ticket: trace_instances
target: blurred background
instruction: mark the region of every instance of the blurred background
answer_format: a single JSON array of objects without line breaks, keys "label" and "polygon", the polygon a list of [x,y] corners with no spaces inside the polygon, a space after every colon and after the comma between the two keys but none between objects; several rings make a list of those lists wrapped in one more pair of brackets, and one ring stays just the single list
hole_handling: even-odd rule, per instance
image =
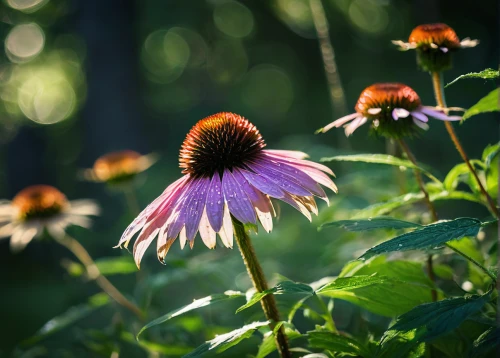
[{"label": "blurred background", "polygon": [[[445,83],[465,73],[498,67],[497,0],[484,0],[472,12],[469,0],[323,0],[346,104],[332,103],[308,0],[237,1],[233,0],[142,0],[138,1],[3,0],[0,4],[0,36],[3,47],[0,58],[0,198],[10,199],[25,186],[44,183],[60,188],[70,199],[94,198],[104,210],[90,231],[76,228],[70,231],[96,258],[119,256],[132,260],[129,252],[112,248],[136,213],[128,207],[121,193],[78,179],[82,169],[91,167],[99,156],[114,150],[131,149],[144,154],[156,152],[161,158],[134,187],[141,209],[181,175],[177,160],[178,150],[187,132],[199,119],[223,110],[244,115],[260,129],[269,148],[300,150],[309,153],[313,160],[342,153],[386,153],[387,142],[383,139],[369,138],[366,125],[347,140],[341,130],[315,136],[313,131],[352,111],[361,90],[375,82],[401,81],[415,88],[426,105],[435,105],[429,76],[417,70],[414,52],[399,53],[390,41],[394,39],[406,40],[413,27],[421,23],[444,22],[454,28],[460,38],[480,39],[478,48],[461,51],[454,55],[454,68],[445,73]],[[331,229],[317,232],[317,225],[327,220],[348,218],[351,211],[400,194],[393,168],[352,164],[332,164],[340,191],[328,209],[322,202],[319,216],[311,224],[297,212],[283,205],[281,216],[272,233],[255,235],[254,242],[267,276],[277,273],[297,281],[311,282],[325,276],[336,275],[346,262],[355,258],[375,240],[368,235],[354,235]],[[69,269],[75,257],[50,241],[34,240],[21,254],[9,253],[8,239],[0,240],[0,316],[2,320],[0,352],[6,354],[36,332],[44,323],[99,292],[95,284]],[[221,247],[209,252],[198,237],[193,250],[172,248],[163,267],[151,248],[142,264],[142,286],[136,284],[135,270],[109,277],[125,294],[148,306],[151,319],[208,294],[250,288],[239,252]],[[259,315],[259,308],[234,316],[234,308],[210,306],[198,314],[167,323],[148,338],[153,341],[180,347],[174,356],[186,353],[181,346],[194,347],[218,333],[239,327],[252,315]],[[106,344],[96,330],[106,337],[116,308],[109,304],[43,341],[39,356],[93,356]],[[409,142],[419,160],[435,168],[441,179],[460,160],[440,122],[432,121],[430,132]],[[498,118],[493,114],[479,116],[456,128],[471,158],[480,157],[483,147],[498,140]],[[340,302],[343,309],[334,311],[338,328],[351,332],[383,332],[388,321]],[[495,83],[468,79],[447,89],[448,105],[468,108],[493,89]],[[489,214],[482,207],[464,201],[437,205],[442,219],[458,215],[482,218]],[[133,344],[123,355],[138,356],[145,353]],[[253,337],[248,344],[257,344]]]}]

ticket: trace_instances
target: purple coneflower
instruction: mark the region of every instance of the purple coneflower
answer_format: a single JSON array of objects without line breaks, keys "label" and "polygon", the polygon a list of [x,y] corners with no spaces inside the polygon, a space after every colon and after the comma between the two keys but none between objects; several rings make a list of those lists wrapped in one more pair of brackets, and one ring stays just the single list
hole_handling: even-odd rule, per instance
[{"label": "purple coneflower", "polygon": [[84,176],[87,180],[99,182],[104,182],[110,184],[116,184],[128,182],[138,174],[146,170],[156,162],[157,158],[155,154],[142,155],[137,152],[130,150],[123,150],[121,151],[111,152],[101,156],[95,162],[92,169],[86,169],[84,172]]},{"label": "purple coneflower", "polygon": [[357,128],[370,121],[374,131],[388,137],[397,138],[413,135],[418,128],[428,130],[428,116],[445,121],[453,121],[460,120],[461,116],[449,116],[442,112],[437,107],[423,106],[418,95],[413,89],[406,85],[399,83],[377,83],[366,88],[361,94],[356,104],[355,108],[356,112],[340,118],[319,130],[319,132],[325,132],[333,128],[345,127],[345,132],[346,136],[350,136]]},{"label": "purple coneflower", "polygon": [[125,231],[117,246],[126,246],[134,235],[141,231],[134,245],[133,252],[138,267],[148,245],[158,236],[157,251],[159,261],[163,261],[171,245],[179,237],[181,248],[188,242],[191,248],[198,230],[203,241],[208,248],[215,248],[217,233],[226,247],[233,247],[233,230],[232,217],[244,224],[256,224],[258,219],[267,232],[272,230],[272,217],[276,215],[270,198],[279,199],[293,206],[311,220],[311,212],[318,214],[314,196],[321,198],[328,202],[327,196],[319,184],[323,185],[336,192],[337,188],[327,174],[334,175],[330,168],[303,159],[308,156],[302,152],[279,150],[264,150],[265,144],[257,128],[243,117],[232,113],[222,112],[201,120],[191,129],[183,143],[180,152],[180,163],[184,176],[173,183],[162,194],[140,213]]},{"label": "purple coneflower", "polygon": [[473,40],[466,38],[460,41],[454,30],[446,24],[439,23],[433,24],[425,24],[417,26],[410,34],[408,42],[398,40],[392,42],[404,51],[413,49],[417,50],[417,61],[419,65],[424,71],[437,72],[451,68],[451,54],[449,53],[459,49],[475,47],[480,42],[477,40]]},{"label": "purple coneflower", "polygon": [[24,189],[16,195],[12,201],[3,201],[0,205],[0,238],[7,237],[11,237],[10,244],[12,251],[20,251],[36,236],[42,234],[45,229],[55,238],[62,239],[65,235],[65,230],[68,226],[73,225],[84,227],[90,227],[90,220],[87,216],[98,215],[99,209],[97,205],[91,200],[82,200],[68,201],[65,195],[57,189],[51,186],[45,185],[35,185]]}]

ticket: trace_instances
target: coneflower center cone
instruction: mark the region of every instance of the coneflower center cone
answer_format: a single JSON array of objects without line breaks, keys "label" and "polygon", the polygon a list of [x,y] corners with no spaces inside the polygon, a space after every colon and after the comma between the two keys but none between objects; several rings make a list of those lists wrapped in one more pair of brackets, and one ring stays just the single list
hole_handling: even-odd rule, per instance
[{"label": "coneflower center cone", "polygon": [[194,177],[211,177],[216,173],[222,174],[225,169],[242,168],[246,162],[256,158],[261,151],[265,146],[264,140],[256,127],[244,118],[235,114],[223,112],[211,116],[199,121],[190,131],[183,143],[180,152],[180,166],[183,170],[183,174],[189,174]]},{"label": "coneflower center cone", "polygon": [[51,186],[45,185],[34,185],[26,188],[19,192],[13,199],[12,204],[18,211],[17,216],[19,220],[44,219],[59,214],[64,207],[68,205],[68,201],[65,195],[57,189]]}]

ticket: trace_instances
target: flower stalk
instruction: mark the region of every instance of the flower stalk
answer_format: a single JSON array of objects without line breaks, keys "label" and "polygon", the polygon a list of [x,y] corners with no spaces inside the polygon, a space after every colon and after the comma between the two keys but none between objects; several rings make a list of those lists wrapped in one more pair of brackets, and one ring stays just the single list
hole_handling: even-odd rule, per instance
[{"label": "flower stalk", "polygon": [[[248,273],[253,285],[257,292],[262,292],[269,289],[267,282],[251,242],[251,240],[242,223],[233,217],[232,219],[236,241]],[[266,317],[270,322],[270,328],[273,332],[277,323],[280,322],[280,317],[275,300],[274,295],[270,294],[262,298],[260,302]],[[275,335],[276,344],[281,357],[286,358],[291,357],[288,345],[288,341],[282,325]]]},{"label": "flower stalk", "polygon": [[[433,222],[438,221],[437,213],[433,204],[427,191],[422,177],[420,172],[415,168],[414,174],[420,189],[424,195],[424,199],[426,203],[432,218]],[[436,279],[433,267],[433,258],[430,253],[427,258],[426,264],[426,268],[429,279],[435,284]],[[408,158],[414,165],[418,165],[415,157],[408,146],[404,140],[398,139],[399,143],[402,149],[406,154]],[[437,291],[433,288],[431,292],[432,301],[437,301]]]},{"label": "flower stalk", "polygon": [[136,305],[128,300],[106,277],[102,275],[93,259],[85,248],[75,239],[67,235],[63,238],[56,241],[65,247],[75,255],[85,267],[88,277],[96,282],[98,286],[114,300],[119,304],[135,314],[140,320],[144,320],[144,314]]},{"label": "flower stalk", "polygon": [[[451,123],[445,121],[445,127],[450,137],[461,157],[466,164],[470,172],[479,186],[481,192],[485,198],[491,212],[498,218],[500,218],[500,213],[495,203],[485,189],[483,184],[478,176],[469,159]],[[444,92],[442,76],[442,72],[432,72],[431,74],[436,101],[439,107],[442,107],[445,111],[447,107]]]}]

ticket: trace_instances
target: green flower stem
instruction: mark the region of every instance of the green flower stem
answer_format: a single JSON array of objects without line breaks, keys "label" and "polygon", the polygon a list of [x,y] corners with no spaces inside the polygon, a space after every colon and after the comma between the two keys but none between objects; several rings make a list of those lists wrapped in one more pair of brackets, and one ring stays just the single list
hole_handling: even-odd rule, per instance
[{"label": "green flower stem", "polygon": [[[418,170],[414,170],[414,174],[421,191],[424,195],[424,198],[427,205],[433,221],[434,222],[438,221],[437,213],[428,193],[421,175]],[[435,285],[436,279],[433,267],[433,258],[430,253],[427,258],[426,265],[427,273],[429,278]],[[414,165],[418,165],[415,157],[403,139],[399,139],[399,143],[402,149],[406,154],[408,158]],[[431,292],[432,301],[437,301],[437,291],[433,288]]]},{"label": "green flower stem", "polygon": [[316,298],[320,306],[324,312],[325,317],[326,325],[329,330],[334,333],[338,333],[335,323],[327,306],[323,300],[322,298],[317,295],[315,295]]},{"label": "green flower stem", "polygon": [[[485,189],[483,184],[478,176],[467,155],[452,125],[449,121],[444,121],[446,129],[450,137],[461,157],[466,164],[470,172],[479,186],[481,192],[486,200],[491,212],[498,218],[500,218],[500,213],[495,203]],[[447,107],[445,99],[442,76],[442,72],[433,72],[431,74],[436,101],[439,107],[446,109]]]},{"label": "green flower stem", "polygon": [[[482,265],[471,257],[464,253],[458,249],[447,243],[445,243],[446,246],[456,253],[475,265],[486,274],[495,281],[497,278],[488,270]],[[412,163],[416,165],[416,160],[413,154],[410,149],[403,140],[400,140],[400,145],[407,155],[409,159]],[[428,194],[425,188],[422,178],[419,172],[415,171],[416,178],[422,192],[424,193],[424,197],[428,198]],[[430,264],[428,259],[427,265],[428,271],[429,273],[429,269],[432,269],[432,258]],[[434,273],[431,274],[434,276],[428,275],[431,279],[435,278]],[[432,203],[429,198],[428,203],[434,208]],[[435,221],[437,221],[437,214],[435,217]],[[420,180],[417,178],[420,177]],[[432,211],[435,213],[435,210]]]},{"label": "green flower stem", "polygon": [[143,312],[133,303],[128,300],[107,278],[102,275],[93,259],[91,257],[87,250],[75,239],[69,236],[63,238],[56,241],[65,247],[75,255],[85,267],[88,277],[96,282],[99,287],[119,304],[132,312],[142,321],[144,318]]},{"label": "green flower stem", "polygon": [[[236,241],[251,280],[255,289],[259,292],[263,292],[269,288],[262,269],[257,258],[256,254],[252,245],[251,240],[242,223],[233,217],[232,216],[233,225],[235,232]],[[274,296],[272,293],[262,298],[260,302],[266,317],[270,322],[270,328],[273,332],[277,323],[281,321]],[[283,326],[281,326],[275,336],[275,338],[278,350],[282,358],[287,358],[291,357],[288,345],[288,341]]]}]

